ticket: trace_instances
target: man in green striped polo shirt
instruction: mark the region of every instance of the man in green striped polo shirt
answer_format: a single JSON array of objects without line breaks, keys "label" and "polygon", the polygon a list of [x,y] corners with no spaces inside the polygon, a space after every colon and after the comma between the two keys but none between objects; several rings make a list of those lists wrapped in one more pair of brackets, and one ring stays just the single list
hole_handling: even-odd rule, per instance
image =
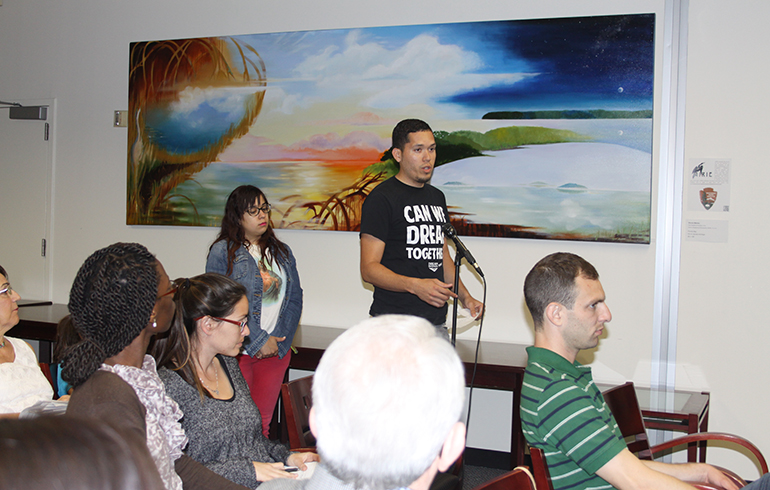
[{"label": "man in green striped polo shirt", "polygon": [[558,490],[655,488],[660,489],[692,489],[685,481],[707,481],[727,489],[736,489],[735,485],[713,466],[698,463],[670,464],[640,460],[627,449],[613,416],[593,381],[590,368],[575,362],[579,350],[596,347],[605,327],[612,318],[598,274],[594,267],[581,257],[568,253],[554,253],[540,260],[528,274],[524,286],[525,299],[534,321],[535,345],[527,349],[529,358],[522,389],[521,406],[522,429],[529,444],[544,450],[554,488]]}]

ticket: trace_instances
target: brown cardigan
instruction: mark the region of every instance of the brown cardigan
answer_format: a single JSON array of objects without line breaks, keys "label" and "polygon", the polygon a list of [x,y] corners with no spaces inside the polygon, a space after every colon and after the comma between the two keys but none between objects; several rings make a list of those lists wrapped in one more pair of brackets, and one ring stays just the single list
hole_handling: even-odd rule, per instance
[{"label": "brown cardigan", "polygon": [[[67,415],[76,417],[98,419],[108,423],[120,431],[128,438],[135,438],[141,442],[140,446],[146,448],[146,431],[145,418],[146,410],[131,386],[116,374],[104,371],[97,371],[84,383],[75,390],[68,404]],[[203,490],[207,489],[228,490],[242,490],[246,488],[222,477],[185,455],[184,455],[175,461],[175,468],[183,483],[185,490]],[[153,480],[162,481],[156,470]],[[161,482],[160,488],[164,488]]]}]

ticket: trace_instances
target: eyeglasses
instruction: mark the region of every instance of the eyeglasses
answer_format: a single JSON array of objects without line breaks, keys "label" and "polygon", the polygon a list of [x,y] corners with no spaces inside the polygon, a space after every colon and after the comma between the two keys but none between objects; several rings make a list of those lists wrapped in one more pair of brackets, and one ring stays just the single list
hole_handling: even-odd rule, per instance
[{"label": "eyeglasses", "polygon": [[166,296],[170,295],[174,295],[178,290],[179,289],[177,285],[172,283],[173,287],[168,291],[167,292],[162,294],[156,298],[156,301],[161,299]]},{"label": "eyeglasses", "polygon": [[248,323],[248,319],[247,318],[239,322],[237,321],[225,318],[215,317],[210,317],[213,319],[230,323],[234,325],[238,325],[240,329],[240,333],[243,334]]},{"label": "eyeglasses", "polygon": [[7,297],[11,297],[14,291],[10,284],[7,285],[7,286],[0,288],[0,295],[6,295]]},{"label": "eyeglasses", "polygon": [[254,217],[258,216],[259,212],[265,213],[266,215],[270,213],[272,208],[271,204],[266,203],[261,206],[257,207],[258,206],[252,206],[246,211],[250,216]]}]

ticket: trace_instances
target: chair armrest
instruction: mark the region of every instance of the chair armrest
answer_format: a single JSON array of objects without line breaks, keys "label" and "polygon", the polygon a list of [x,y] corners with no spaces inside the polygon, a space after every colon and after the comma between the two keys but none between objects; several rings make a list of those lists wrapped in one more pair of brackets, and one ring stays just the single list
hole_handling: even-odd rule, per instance
[{"label": "chair armrest", "polygon": [[760,474],[764,474],[768,472],[768,466],[766,461],[760,450],[753,444],[749,441],[739,436],[727,433],[707,432],[702,432],[678,437],[650,448],[653,454],[678,446],[690,443],[707,441],[711,440],[724,441],[739,445],[750,451],[758,460],[761,470]]},{"label": "chair armrest", "polygon": [[[708,483],[702,482],[692,482],[688,481],[684,483],[686,483],[691,486],[697,489],[702,490],[725,490],[720,487],[714,486]],[[739,488],[743,488],[741,487],[739,486]]]}]

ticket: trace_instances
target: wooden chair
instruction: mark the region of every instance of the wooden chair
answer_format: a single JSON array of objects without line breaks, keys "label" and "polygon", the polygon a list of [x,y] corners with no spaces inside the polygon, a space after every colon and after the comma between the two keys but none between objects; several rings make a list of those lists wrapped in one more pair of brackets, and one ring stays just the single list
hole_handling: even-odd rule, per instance
[{"label": "wooden chair", "polygon": [[536,490],[535,480],[527,468],[523,467],[517,467],[509,472],[476,487],[474,490]]},{"label": "wooden chair", "polygon": [[53,389],[54,395],[54,399],[58,398],[57,385],[55,381],[52,373],[49,364],[44,362],[39,362],[39,366],[42,372],[48,381],[51,385]]},{"label": "wooden chair", "polygon": [[[533,471],[533,475],[538,489],[543,490],[553,490],[552,483],[543,450],[539,448],[530,447],[530,454],[532,462]],[[730,471],[723,468],[719,468],[740,488],[746,485],[746,482]],[[690,485],[701,490],[724,490],[724,489],[702,482],[686,482]]]},{"label": "wooden chair", "polygon": [[553,488],[544,453],[542,449],[533,447],[529,447],[532,466],[532,471],[536,486],[539,490],[553,490]]},{"label": "wooden chair", "polygon": [[[697,443],[713,440],[730,442],[741,446],[751,452],[758,461],[762,474],[768,473],[768,469],[766,461],[759,449],[746,439],[731,434],[707,432],[693,434],[676,438],[655,446],[650,446],[633,383],[629,382],[602,392],[606,402],[617,422],[621,433],[626,439],[629,450],[641,459],[652,460],[655,454],[675,448],[684,449],[688,443]],[[553,489],[544,453],[540,448],[529,447],[535,481],[540,490]],[[719,468],[726,475],[734,481],[739,488],[745,486],[746,482],[730,470]],[[692,486],[705,490],[714,490],[718,488],[703,482],[687,482]]]},{"label": "wooden chair", "polygon": [[307,448],[313,448],[317,445],[315,438],[311,432],[309,426],[309,413],[312,406],[312,385],[313,375],[287,382],[281,385],[281,395],[286,417],[285,423],[288,435],[290,448],[294,451]]},{"label": "wooden chair", "polygon": [[[751,452],[758,462],[761,469],[761,474],[768,473],[768,467],[765,459],[759,449],[748,440],[732,434],[708,432],[697,433],[675,438],[669,441],[651,447],[646,432],[641,412],[632,381],[622,385],[606,390],[603,395],[608,406],[618,424],[621,433],[626,439],[629,450],[641,459],[652,460],[655,454],[672,449],[676,451],[686,448],[688,444],[697,443],[705,443],[712,440],[729,442],[740,446]],[[745,486],[746,482],[730,471],[723,468],[720,468],[726,475],[734,480],[739,487]],[[702,488],[713,488],[702,484],[696,484]]]}]

